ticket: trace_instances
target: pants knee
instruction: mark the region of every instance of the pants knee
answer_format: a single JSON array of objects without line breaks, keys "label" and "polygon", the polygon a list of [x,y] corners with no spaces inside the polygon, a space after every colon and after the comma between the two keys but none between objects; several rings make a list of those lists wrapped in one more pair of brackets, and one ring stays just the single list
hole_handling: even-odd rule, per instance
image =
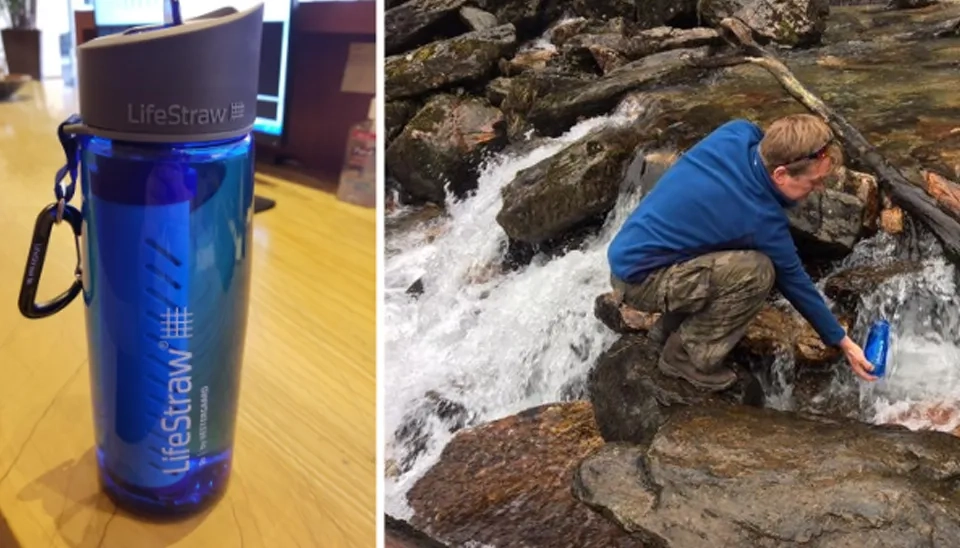
[{"label": "pants knee", "polygon": [[746,252],[749,257],[748,261],[749,265],[750,276],[758,288],[765,293],[768,293],[774,286],[776,275],[774,266],[770,258],[765,254],[755,251]]},{"label": "pants knee", "polygon": [[718,260],[715,267],[723,271],[723,276],[732,287],[739,287],[755,291],[759,294],[768,294],[774,285],[776,277],[774,265],[768,256],[758,251],[749,250],[732,252]]}]

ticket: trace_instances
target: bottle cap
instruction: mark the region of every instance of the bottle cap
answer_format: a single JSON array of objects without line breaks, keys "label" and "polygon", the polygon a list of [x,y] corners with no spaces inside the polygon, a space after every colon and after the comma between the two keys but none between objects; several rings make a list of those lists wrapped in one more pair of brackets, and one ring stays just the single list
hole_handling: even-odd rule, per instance
[{"label": "bottle cap", "polygon": [[150,142],[183,142],[217,140],[241,136],[252,131],[256,113],[263,12],[263,3],[243,11],[232,8],[222,8],[175,25],[158,25],[133,28],[122,33],[96,38],[77,47],[79,103],[79,113],[89,133],[113,139]]}]

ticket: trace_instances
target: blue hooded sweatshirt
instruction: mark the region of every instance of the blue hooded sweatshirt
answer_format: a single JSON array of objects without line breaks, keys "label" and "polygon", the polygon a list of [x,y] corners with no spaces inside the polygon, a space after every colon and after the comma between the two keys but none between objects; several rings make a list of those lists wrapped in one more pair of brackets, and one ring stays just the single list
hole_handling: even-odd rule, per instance
[{"label": "blue hooded sweatshirt", "polygon": [[626,221],[607,249],[611,272],[622,280],[638,285],[652,271],[713,251],[750,249],[760,251],[770,258],[775,268],[777,288],[812,326],[827,345],[837,345],[846,335],[803,267],[791,235],[785,209],[796,204],[779,191],[765,169],[758,150],[763,133],[759,127],[746,120],[734,120],[721,126],[682,155],[661,178]]}]

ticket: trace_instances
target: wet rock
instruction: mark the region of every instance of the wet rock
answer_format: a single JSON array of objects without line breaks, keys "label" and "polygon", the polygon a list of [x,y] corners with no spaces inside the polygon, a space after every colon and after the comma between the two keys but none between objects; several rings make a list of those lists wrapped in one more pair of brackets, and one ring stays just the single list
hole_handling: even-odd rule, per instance
[{"label": "wet rock", "polygon": [[385,95],[387,100],[416,96],[432,90],[436,90],[455,84],[487,80],[492,75],[500,58],[511,55],[516,47],[516,34],[512,23],[481,31],[470,32],[453,38],[430,43],[408,53],[388,57],[385,61]]},{"label": "wet rock", "polygon": [[384,539],[385,543],[384,548],[448,548],[448,546],[430,537],[426,534],[412,526],[406,521],[397,519],[389,515],[385,515]]},{"label": "wet rock", "polygon": [[[768,303],[749,325],[747,331],[735,349],[748,358],[764,361],[778,353],[790,353],[799,367],[822,367],[842,356],[839,349],[825,345],[810,325],[792,309],[784,309]],[[659,314],[642,312],[622,303],[618,304],[613,292],[600,295],[596,298],[594,312],[596,317],[612,330],[620,334],[646,333],[658,318]],[[848,329],[852,324],[852,317],[843,313],[840,318],[841,325]]]},{"label": "wet rock", "polygon": [[573,498],[570,488],[574,469],[582,459],[602,446],[590,403],[578,402],[544,405],[458,433],[444,449],[438,462],[408,492],[408,501],[415,513],[410,523],[454,546],[476,545],[543,547],[575,546],[587,548],[644,547],[643,543]]},{"label": "wet rock", "polygon": [[756,378],[744,367],[733,365],[740,379],[733,387],[718,394],[699,390],[686,381],[663,375],[656,366],[661,348],[643,335],[635,334],[623,336],[599,357],[588,378],[588,394],[593,406],[598,427],[605,441],[648,442],[671,414],[684,407],[742,403],[753,405],[764,405],[762,388]]},{"label": "wet rock", "polygon": [[[769,357],[782,352],[792,353],[798,367],[822,367],[842,356],[842,352],[837,348],[825,345],[810,324],[791,308],[787,309],[766,305],[748,327],[747,332],[738,346],[752,356],[759,358]],[[838,322],[846,329],[850,328],[852,320],[849,316],[841,315]]]},{"label": "wet rock", "polygon": [[949,435],[870,425],[850,420],[821,418],[743,406],[719,406],[712,408],[685,407],[673,415],[654,436],[648,448],[610,444],[585,459],[577,471],[573,490],[577,497],[631,531],[642,531],[662,547],[711,548],[718,546],[909,546],[952,547],[960,534],[960,497],[956,493],[960,464],[960,440]]},{"label": "wet rock", "polygon": [[394,139],[386,152],[387,166],[392,175],[412,197],[443,204],[446,195],[444,188],[447,184],[455,196],[461,196],[476,188],[478,166],[487,155],[501,150],[507,142],[502,112],[489,104],[485,99],[440,94],[431,97],[424,108],[409,121],[401,134]]},{"label": "wet rock", "polygon": [[[897,35],[896,38],[902,40],[917,40],[917,41],[957,37],[960,32],[960,20],[955,18],[944,21],[938,21],[924,24],[919,28]],[[951,3],[945,5],[946,9],[949,9]]]},{"label": "wet rock", "polygon": [[[638,147],[632,160],[627,167],[621,186],[621,193],[627,192],[638,193],[641,197],[649,194],[661,177],[678,158],[677,152],[672,150],[647,152],[643,147]],[[655,99],[645,94],[638,93],[627,95],[618,107],[618,111],[634,116],[648,116],[655,117],[660,108]]]},{"label": "wet rock", "polygon": [[712,45],[718,45],[723,43],[717,30],[705,28],[681,29],[661,26],[627,35],[619,32],[613,32],[593,34],[583,33],[572,37],[564,43],[562,50],[564,58],[575,59],[589,56],[604,75],[630,62],[655,53],[677,49],[689,49]]},{"label": "wet rock", "polygon": [[637,9],[636,0],[566,0],[559,5],[560,15],[568,17],[581,17],[591,20],[628,19],[634,19]]},{"label": "wet rock", "polygon": [[859,389],[855,381],[850,381],[854,375],[845,360],[840,360],[831,368],[793,368],[786,380],[789,382],[787,406],[783,407],[767,406],[783,410],[856,420],[862,420]]},{"label": "wet rock", "polygon": [[435,35],[439,34],[452,22],[457,22],[457,15],[460,8],[465,4],[465,0],[410,0],[394,7],[388,7],[384,14],[384,20],[385,40],[384,44],[386,56],[403,52],[431,41]]},{"label": "wet rock", "polygon": [[500,61],[499,66],[501,73],[506,76],[513,76],[529,70],[541,70],[545,69],[550,61],[559,54],[556,49],[550,48],[529,48],[517,52],[513,58],[509,60],[504,59]]},{"label": "wet rock", "polygon": [[546,4],[538,0],[475,0],[470,3],[494,15],[498,21],[511,23],[516,26],[518,36],[523,40],[533,38],[541,33],[555,17],[555,12],[551,9],[552,4]]},{"label": "wet rock", "polygon": [[625,36],[633,34],[635,27],[633,23],[622,17],[618,17],[606,20],[579,17],[560,20],[545,32],[544,37],[550,41],[553,45],[559,48],[564,46],[571,38],[581,34],[596,34],[603,35],[610,34]]},{"label": "wet rock", "polygon": [[917,272],[921,269],[921,264],[911,261],[898,261],[884,266],[875,266],[871,265],[851,268],[841,271],[827,279],[824,284],[824,293],[842,307],[848,310],[856,310],[861,296],[873,292],[883,283],[891,278],[899,275]]},{"label": "wet rock", "polygon": [[472,31],[479,31],[493,28],[499,25],[498,21],[496,16],[488,12],[468,6],[465,6],[460,9],[459,15],[464,22]]},{"label": "wet rock", "polygon": [[498,77],[487,84],[485,96],[492,105],[496,107],[500,107],[503,101],[509,92],[512,79],[505,77]]},{"label": "wet rock", "polygon": [[894,408],[878,418],[883,424],[901,425],[914,430],[933,430],[941,432],[946,432],[956,437],[960,437],[960,402],[952,401],[928,401],[908,404]]},{"label": "wet rock", "polygon": [[402,233],[414,230],[421,230],[443,218],[444,214],[444,210],[439,206],[435,204],[428,204],[421,207],[416,207],[406,208],[401,212],[385,216],[384,225],[385,234],[390,235],[394,233]]},{"label": "wet rock", "polygon": [[927,7],[938,3],[938,0],[889,0],[887,7],[891,9],[915,9]]},{"label": "wet rock", "polygon": [[796,206],[787,210],[793,235],[802,258],[815,260],[838,259],[850,253],[860,236],[865,215],[865,204],[858,198],[847,193],[829,189],[818,192],[814,192]]},{"label": "wet rock", "polygon": [[681,29],[670,27],[658,27],[640,31],[634,35],[628,36],[618,33],[590,34],[579,34],[569,39],[563,46],[564,51],[575,51],[579,49],[603,48],[616,52],[630,62],[655,53],[676,49],[688,49],[711,45],[718,45],[723,42],[718,31],[710,28]]},{"label": "wet rock", "polygon": [[499,105],[507,120],[508,132],[511,142],[521,139],[523,135],[535,129],[526,117],[527,113],[546,95],[579,88],[593,81],[593,78],[584,74],[571,74],[551,68],[546,70],[538,71],[526,71],[516,76],[505,79],[498,89],[506,91]]},{"label": "wet rock", "polygon": [[401,424],[394,434],[393,445],[405,447],[406,451],[400,460],[389,463],[390,475],[398,475],[408,472],[417,459],[425,452],[431,435],[427,430],[429,422],[437,420],[446,428],[449,433],[454,433],[469,425],[475,418],[462,404],[431,390],[426,393],[417,408],[406,414]]},{"label": "wet rock", "polygon": [[644,0],[636,3],[636,16],[637,26],[644,29],[665,26],[684,28],[690,28],[697,25],[700,18],[698,14],[699,4],[698,0]]},{"label": "wet rock", "polygon": [[614,49],[598,45],[592,45],[585,48],[602,74],[607,74],[627,64],[629,60],[620,52]]},{"label": "wet rock", "polygon": [[612,330],[620,334],[639,333],[645,333],[652,327],[658,318],[660,314],[644,313],[620,302],[613,292],[597,295],[594,305],[594,315],[603,323]]},{"label": "wet rock", "polygon": [[923,170],[922,174],[924,181],[924,189],[928,195],[936,201],[938,207],[949,214],[955,219],[960,219],[960,185],[933,171]]},{"label": "wet rock", "polygon": [[414,282],[406,289],[405,293],[414,297],[421,297],[425,290],[423,280],[422,278],[419,278]]},{"label": "wet rock", "polygon": [[880,193],[876,177],[870,174],[845,168],[841,170],[840,179],[841,184],[839,190],[857,197],[864,205],[862,225],[863,230],[869,233],[875,232],[878,228],[881,205]]},{"label": "wet rock", "polygon": [[584,222],[606,213],[615,205],[625,166],[644,134],[635,127],[610,127],[593,132],[550,157],[531,167],[518,172],[516,178],[502,188],[502,206],[496,220],[511,239],[531,244],[538,244],[558,237]]},{"label": "wet rock", "polygon": [[387,135],[386,144],[389,145],[392,141],[403,129],[406,124],[416,113],[421,108],[417,102],[408,100],[387,101],[384,106],[385,114],[385,127]]},{"label": "wet rock", "polygon": [[826,28],[826,23],[829,12],[828,0],[787,0],[779,2],[769,2],[765,0],[702,0],[699,4],[701,17],[706,25],[715,26],[725,17],[735,17],[741,20],[754,31],[758,40],[790,46],[811,46],[819,43]]},{"label": "wet rock", "polygon": [[880,226],[883,231],[889,234],[900,234],[904,228],[904,215],[902,209],[898,207],[891,207],[881,211],[880,218]]},{"label": "wet rock", "polygon": [[[629,91],[640,90],[653,85],[665,85],[691,78],[697,72],[692,66],[693,62],[707,58],[708,48],[678,49],[652,55],[625,65],[599,78],[585,81],[572,80],[561,86],[548,89],[534,101],[530,101],[530,110],[524,114],[527,120],[543,134],[549,136],[558,136],[567,130],[579,120],[608,113]],[[526,93],[522,86],[514,86],[511,92]],[[517,102],[512,108],[525,104]]]}]

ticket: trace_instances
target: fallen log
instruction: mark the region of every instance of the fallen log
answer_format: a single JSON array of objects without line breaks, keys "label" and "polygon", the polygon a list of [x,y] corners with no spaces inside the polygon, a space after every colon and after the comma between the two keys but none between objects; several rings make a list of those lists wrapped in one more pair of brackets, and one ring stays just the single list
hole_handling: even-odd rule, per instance
[{"label": "fallen log", "polygon": [[900,171],[884,158],[872,144],[849,122],[806,88],[776,56],[754,42],[750,29],[741,21],[735,18],[725,18],[720,22],[721,34],[728,42],[742,52],[746,62],[763,67],[775,78],[788,93],[813,113],[823,118],[846,146],[848,155],[863,168],[874,173],[885,190],[897,204],[927,226],[943,245],[945,254],[951,262],[960,263],[960,222],[941,209],[935,199],[925,193],[923,189],[909,181]]}]

